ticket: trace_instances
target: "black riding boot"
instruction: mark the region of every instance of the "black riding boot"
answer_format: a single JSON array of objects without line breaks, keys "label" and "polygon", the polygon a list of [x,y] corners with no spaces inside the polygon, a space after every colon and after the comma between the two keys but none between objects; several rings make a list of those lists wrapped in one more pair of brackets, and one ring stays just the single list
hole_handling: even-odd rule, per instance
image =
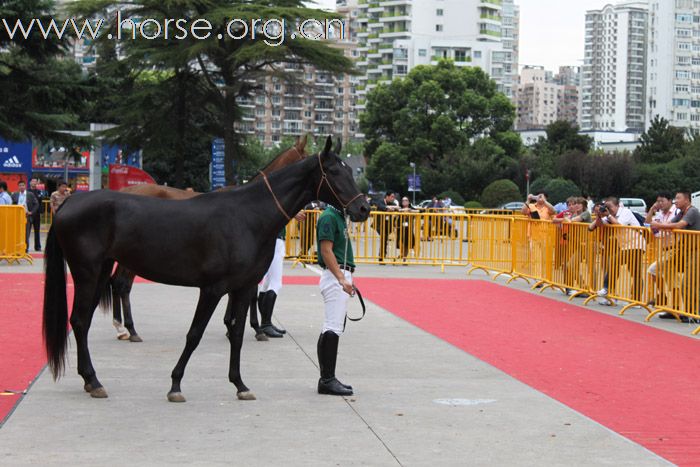
[{"label": "black riding boot", "polygon": [[271,323],[271,319],[276,299],[276,293],[271,290],[266,292],[261,292],[258,297],[258,306],[260,310],[261,318],[261,329],[263,333],[269,337],[277,338],[281,338],[286,331],[278,329]]},{"label": "black riding boot", "polygon": [[251,300],[249,309],[250,313],[250,324],[255,332],[255,336],[256,340],[261,341],[268,341],[267,337],[261,328],[258,319],[258,299],[254,294],[251,298]]},{"label": "black riding boot", "polygon": [[318,394],[324,394],[346,396],[353,395],[353,391],[351,386],[342,384],[335,376],[335,369],[336,365],[339,336],[330,330],[320,335],[317,346],[318,358],[321,376],[318,383]]}]

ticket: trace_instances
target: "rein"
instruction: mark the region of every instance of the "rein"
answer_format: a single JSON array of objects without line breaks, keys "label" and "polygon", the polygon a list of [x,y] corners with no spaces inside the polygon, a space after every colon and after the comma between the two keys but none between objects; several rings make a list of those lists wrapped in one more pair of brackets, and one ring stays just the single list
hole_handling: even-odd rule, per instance
[{"label": "rein", "polygon": [[270,192],[277,206],[277,207],[280,211],[286,218],[290,222],[291,218],[281,205],[278,199],[274,193],[266,175],[263,171],[259,171],[259,172],[262,176],[265,183],[265,184]]}]

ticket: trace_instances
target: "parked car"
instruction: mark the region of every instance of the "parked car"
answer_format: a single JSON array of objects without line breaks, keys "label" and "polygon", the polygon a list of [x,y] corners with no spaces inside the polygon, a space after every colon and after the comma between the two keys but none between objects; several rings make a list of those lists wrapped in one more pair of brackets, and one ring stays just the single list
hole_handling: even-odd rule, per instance
[{"label": "parked car", "polygon": [[493,209],[486,209],[480,212],[480,214],[503,214],[504,211],[520,212],[523,207],[526,203],[519,201],[514,201],[512,202],[504,203]]},{"label": "parked car", "polygon": [[619,198],[620,202],[626,207],[632,211],[640,214],[645,217],[647,213],[647,206],[644,200],[639,198]]}]

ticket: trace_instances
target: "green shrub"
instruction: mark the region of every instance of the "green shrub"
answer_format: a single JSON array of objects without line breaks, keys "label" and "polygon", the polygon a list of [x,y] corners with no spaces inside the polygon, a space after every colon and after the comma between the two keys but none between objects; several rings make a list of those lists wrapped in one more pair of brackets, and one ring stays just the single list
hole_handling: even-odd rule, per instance
[{"label": "green shrub", "polygon": [[568,197],[581,195],[581,191],[577,185],[570,180],[560,178],[556,178],[551,180],[546,184],[544,189],[548,195],[548,200],[552,205],[565,201]]},{"label": "green shrub", "polygon": [[440,199],[444,199],[445,197],[449,197],[452,201],[452,205],[454,205],[459,206],[464,204],[464,198],[457,192],[453,190],[447,190],[438,195],[439,200]]},{"label": "green shrub", "polygon": [[478,209],[483,208],[483,205],[478,201],[473,200],[465,203],[464,204],[464,208],[467,209]]},{"label": "green shrub", "polygon": [[496,207],[501,204],[522,199],[522,197],[516,184],[510,180],[506,179],[501,179],[493,182],[484,189],[481,196],[481,203],[486,207],[491,208]]}]

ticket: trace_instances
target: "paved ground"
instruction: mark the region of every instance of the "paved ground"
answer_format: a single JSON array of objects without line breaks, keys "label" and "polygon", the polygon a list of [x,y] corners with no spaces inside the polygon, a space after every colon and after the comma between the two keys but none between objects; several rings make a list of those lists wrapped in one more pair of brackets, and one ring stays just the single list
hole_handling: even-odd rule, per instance
[{"label": "paved ground", "polygon": [[[171,371],[181,351],[197,297],[197,290],[144,283],[135,285],[132,300],[137,327],[145,342],[139,344],[117,341],[109,317],[96,314],[90,336],[93,363],[110,396],[107,400],[92,399],[82,391],[82,381],[75,372],[75,346],[71,338],[69,367],[65,377],[56,384],[44,370],[0,432],[0,465],[168,465],[172,464],[297,465],[665,465],[663,459],[464,352],[424,332],[369,302],[366,319],[350,325],[341,340],[337,376],[354,386],[357,395],[346,398],[317,395],[315,389],[318,373],[315,348],[323,313],[317,286],[285,286],[276,309],[277,323],[290,331],[285,338],[257,343],[249,329],[243,346],[242,375],[258,401],[236,401],[234,386],[227,381],[228,345],[221,322],[225,305],[222,301],[202,342],[190,361],[182,388],[188,402],[177,405],[166,401]],[[370,266],[358,269],[361,276],[466,278],[463,268],[446,269],[419,267]],[[0,266],[0,272],[39,271],[41,260],[34,266]],[[315,275],[314,270],[285,265],[285,275]],[[672,323],[659,322],[658,326],[670,327]],[[626,319],[642,320],[633,314]],[[686,328],[677,331],[687,336]]]}]

